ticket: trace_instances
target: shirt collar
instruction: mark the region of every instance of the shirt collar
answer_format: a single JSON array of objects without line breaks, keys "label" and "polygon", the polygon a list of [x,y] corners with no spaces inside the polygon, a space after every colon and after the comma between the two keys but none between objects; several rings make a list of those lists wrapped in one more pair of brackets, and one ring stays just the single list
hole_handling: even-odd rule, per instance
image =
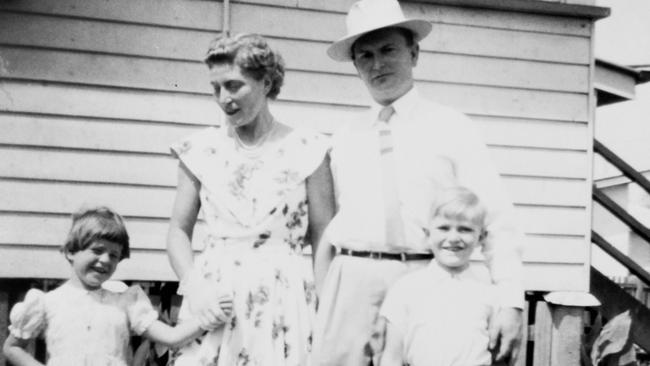
[{"label": "shirt collar", "polygon": [[[395,115],[399,117],[403,117],[413,110],[419,98],[419,92],[414,85],[408,92],[392,103],[392,105],[395,110]],[[371,107],[371,112],[374,117],[378,116],[380,111],[384,106],[381,105],[373,101]],[[408,119],[404,117],[403,121]]]},{"label": "shirt collar", "polygon": [[442,280],[455,278],[458,279],[463,279],[472,278],[471,270],[472,269],[468,268],[463,271],[457,273],[453,273],[444,268],[433,258],[427,267],[429,272],[432,276],[434,280]]}]

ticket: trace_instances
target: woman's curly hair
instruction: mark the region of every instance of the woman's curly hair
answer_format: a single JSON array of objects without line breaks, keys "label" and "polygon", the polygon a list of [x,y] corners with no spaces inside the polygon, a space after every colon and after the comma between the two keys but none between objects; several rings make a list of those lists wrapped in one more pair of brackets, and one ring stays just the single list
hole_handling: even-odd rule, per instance
[{"label": "woman's curly hair", "polygon": [[262,80],[264,77],[268,77],[271,82],[271,87],[267,95],[268,98],[275,99],[279,93],[283,82],[285,71],[284,66],[284,62],[280,54],[272,50],[264,38],[261,35],[244,33],[233,36],[221,36],[214,39],[211,43],[204,61],[210,68],[216,64],[225,63],[236,65],[248,76],[258,81]]}]

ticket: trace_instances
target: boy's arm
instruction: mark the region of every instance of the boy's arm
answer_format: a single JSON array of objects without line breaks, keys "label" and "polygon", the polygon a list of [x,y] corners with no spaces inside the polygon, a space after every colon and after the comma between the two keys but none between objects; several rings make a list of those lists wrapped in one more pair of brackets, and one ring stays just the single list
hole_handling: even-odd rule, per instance
[{"label": "boy's arm", "polygon": [[386,331],[386,336],[384,348],[380,361],[379,366],[401,366],[404,364],[402,356],[402,348],[403,350],[402,338],[397,330],[391,322],[387,320]]},{"label": "boy's arm", "polygon": [[8,361],[12,364],[16,366],[43,366],[43,364],[39,362],[30,355],[26,350],[28,340],[17,338],[10,334],[4,343],[3,348],[3,352]]}]

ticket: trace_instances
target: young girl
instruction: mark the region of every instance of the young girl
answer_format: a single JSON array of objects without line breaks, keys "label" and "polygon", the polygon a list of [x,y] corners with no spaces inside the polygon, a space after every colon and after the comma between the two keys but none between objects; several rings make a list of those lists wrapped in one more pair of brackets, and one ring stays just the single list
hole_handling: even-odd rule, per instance
[{"label": "young girl", "polygon": [[429,228],[429,243],[435,257],[427,267],[408,274],[398,280],[388,291],[380,312],[386,324],[386,340],[380,366],[426,366],[430,365],[445,366],[490,366],[492,359],[488,346],[489,342],[488,329],[491,318],[496,311],[496,296],[486,269],[470,267],[470,258],[474,249],[481,245],[487,234],[485,230],[486,211],[476,195],[465,188],[459,187],[445,190],[441,193],[433,210]]},{"label": "young girl", "polygon": [[10,314],[10,334],[4,345],[4,354],[11,363],[18,366],[31,365],[42,365],[26,352],[27,340],[44,332],[49,359],[46,365],[77,366],[127,366],[130,362],[129,340],[131,331],[156,342],[171,346],[182,344],[225,322],[229,315],[232,305],[229,295],[222,295],[214,301],[213,317],[197,319],[172,327],[158,320],[158,314],[141,288],[136,285],[121,293],[112,292],[101,287],[115,271],[119,262],[129,256],[129,238],[122,218],[108,208],[100,207],[79,212],[73,216],[73,223],[62,251],[72,267],[72,274],[69,280],[55,290],[47,293],[34,289],[28,292],[23,302],[15,305]]}]

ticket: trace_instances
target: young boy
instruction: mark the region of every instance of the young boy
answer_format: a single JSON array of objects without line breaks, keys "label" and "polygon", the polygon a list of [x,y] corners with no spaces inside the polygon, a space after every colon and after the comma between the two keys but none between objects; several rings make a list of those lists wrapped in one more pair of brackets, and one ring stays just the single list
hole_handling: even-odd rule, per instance
[{"label": "young boy", "polygon": [[428,266],[400,278],[389,290],[379,313],[386,322],[386,339],[384,351],[381,357],[381,366],[401,366],[405,364],[412,366],[478,366],[491,365],[492,358],[488,348],[489,341],[488,330],[490,319],[496,312],[496,299],[487,270],[483,267],[470,267],[470,257],[475,248],[481,245],[487,234],[485,227],[486,210],[475,194],[466,188],[457,187],[444,190],[432,209],[429,243],[435,257]]}]

